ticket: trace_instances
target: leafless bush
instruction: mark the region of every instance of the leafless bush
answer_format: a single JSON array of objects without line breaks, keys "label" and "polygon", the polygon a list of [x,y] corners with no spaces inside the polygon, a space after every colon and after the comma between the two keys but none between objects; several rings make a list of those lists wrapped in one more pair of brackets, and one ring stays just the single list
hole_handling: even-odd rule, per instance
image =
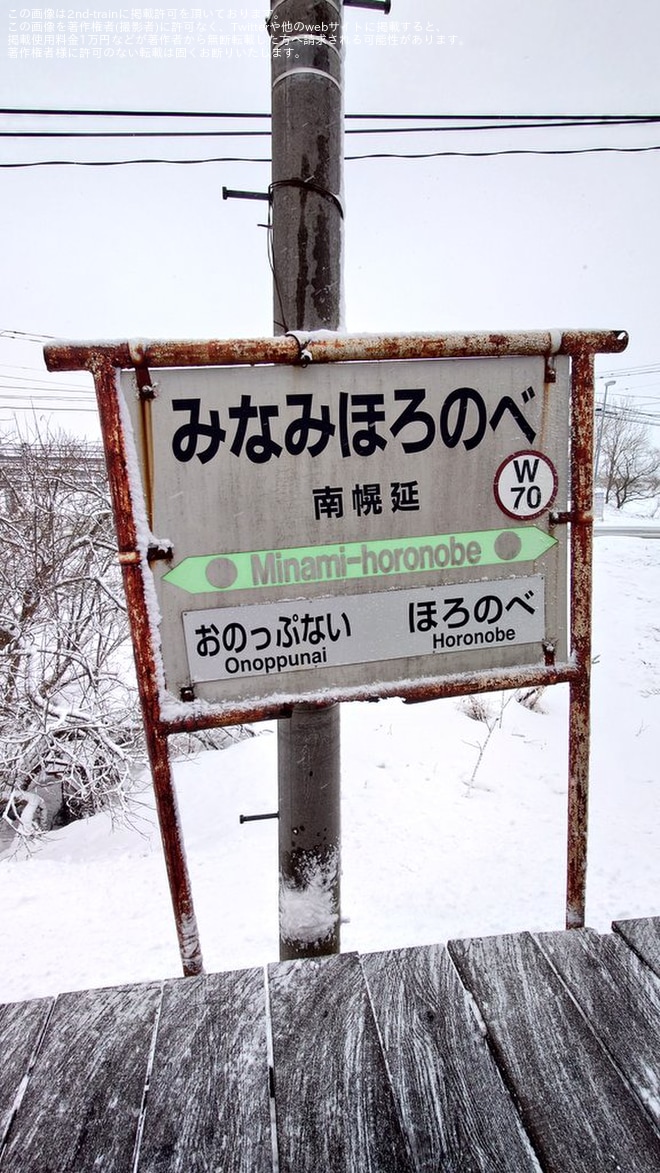
[{"label": "leafless bush", "polygon": [[543,712],[541,704],[541,700],[545,691],[545,686],[542,685],[516,691],[516,701],[531,711],[539,713]]},{"label": "leafless bush", "polygon": [[[0,818],[26,843],[48,828],[106,809],[125,813],[144,745],[126,611],[116,551],[116,543],[104,465],[100,448],[66,436],[25,438],[16,436],[4,441],[0,454],[0,786]],[[170,739],[173,754],[223,748],[253,733],[248,727],[236,727],[196,732]]]},{"label": "leafless bush", "polygon": [[492,717],[487,698],[480,694],[468,694],[460,699],[460,707],[464,714],[471,719],[488,725],[491,721]]},{"label": "leafless bush", "polygon": [[26,441],[19,436],[4,444],[0,464],[0,549],[0,815],[23,837],[33,836],[56,820],[62,822],[122,802],[131,778],[131,766],[142,745],[126,619],[116,558],[116,544],[100,450],[72,438],[47,436]]}]

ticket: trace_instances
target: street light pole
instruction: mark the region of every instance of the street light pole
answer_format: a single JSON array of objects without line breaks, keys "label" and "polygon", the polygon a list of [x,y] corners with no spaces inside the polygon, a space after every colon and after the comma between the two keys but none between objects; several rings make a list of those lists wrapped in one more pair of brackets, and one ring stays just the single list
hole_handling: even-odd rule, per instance
[{"label": "street light pole", "polygon": [[597,439],[594,466],[594,483],[598,482],[597,481],[603,430],[606,411],[608,392],[609,388],[615,384],[616,380],[612,379],[605,382],[605,388]]}]

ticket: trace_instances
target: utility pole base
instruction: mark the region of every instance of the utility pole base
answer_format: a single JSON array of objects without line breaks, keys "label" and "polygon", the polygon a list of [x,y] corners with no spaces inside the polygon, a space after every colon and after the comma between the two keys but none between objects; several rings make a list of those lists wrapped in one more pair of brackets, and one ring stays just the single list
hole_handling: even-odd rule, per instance
[{"label": "utility pole base", "polygon": [[279,721],[278,738],[280,881],[280,960],[318,956],[340,952],[340,920],[338,902],[340,863],[340,790],[339,769],[340,707],[334,704],[321,709],[300,705],[295,708],[290,719]]}]

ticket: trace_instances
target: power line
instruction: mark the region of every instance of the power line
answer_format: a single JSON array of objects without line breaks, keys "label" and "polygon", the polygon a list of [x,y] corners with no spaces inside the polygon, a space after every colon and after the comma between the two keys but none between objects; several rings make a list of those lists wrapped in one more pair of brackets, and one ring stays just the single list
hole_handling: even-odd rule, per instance
[{"label": "power line", "polygon": [[230,131],[224,130],[202,131],[164,131],[0,131],[0,138],[21,139],[99,139],[150,138],[197,138],[210,137],[217,138],[240,137],[270,137],[270,131],[254,131],[250,130]]},{"label": "power line", "polygon": [[[623,126],[656,124],[660,122],[660,115],[641,118],[626,116],[606,119],[597,116],[576,120],[565,119],[548,121],[513,120],[506,122],[474,122],[470,119],[470,125],[458,125],[455,121],[448,125],[423,125],[350,127],[344,132],[348,135],[379,135],[469,133],[508,130],[526,130],[604,126]],[[33,139],[94,139],[153,138],[187,138],[270,137],[270,130],[148,130],[80,131],[76,130],[54,131],[0,131],[0,138]]]},{"label": "power line", "polygon": [[[513,114],[375,114],[347,114],[346,121],[375,122],[380,125],[347,127],[346,135],[417,135],[485,132],[497,130],[520,131],[594,127],[625,127],[660,124],[660,114]],[[486,150],[450,150],[399,152],[372,151],[346,155],[347,162],[377,159],[485,158],[518,155],[557,156],[602,153],[645,153],[659,151],[660,144],[641,146],[620,146],[509,148]],[[187,138],[223,138],[268,137],[271,130],[231,129],[206,130],[20,130],[0,131],[0,138],[22,139]],[[39,116],[150,119],[211,119],[270,120],[270,114],[255,112],[93,110],[1,108],[0,115],[35,117]],[[171,159],[158,157],[100,160],[71,159],[40,159],[0,163],[0,168],[8,169],[59,166],[108,167],[157,164],[179,166],[233,163],[270,164],[270,158],[243,155]]]},{"label": "power line", "polygon": [[96,409],[95,401],[88,396],[86,400],[74,401],[63,400],[50,395],[13,395],[2,389],[0,393],[1,406],[6,410],[9,404],[15,405],[17,409],[23,410],[30,409],[35,405],[48,410],[54,410],[71,411]]},{"label": "power line", "polygon": [[36,342],[41,342],[54,340],[54,336],[16,330],[10,329],[0,329],[0,338],[23,339]]},{"label": "power line", "polygon": [[615,378],[660,373],[660,363],[654,364],[641,365],[636,367],[599,372],[598,378],[601,379],[613,377]]},{"label": "power line", "polygon": [[270,120],[270,113],[260,112],[232,112],[190,111],[115,110],[57,108],[13,108],[0,108],[0,115],[90,117],[186,118],[266,119]]},{"label": "power line", "polygon": [[347,162],[370,159],[426,159],[443,157],[466,158],[482,158],[531,155],[536,156],[565,156],[604,153],[625,154],[654,152],[660,150],[660,144],[643,146],[627,147],[613,147],[603,146],[584,148],[513,148],[488,151],[448,151],[409,153],[387,152],[375,152],[358,155],[345,156]]},{"label": "power line", "polygon": [[[659,113],[616,113],[606,114],[584,113],[573,114],[569,113],[506,114],[500,113],[380,113],[346,113],[345,118],[349,120],[392,120],[447,121],[474,120],[498,122],[509,121],[522,121],[526,122],[564,120],[579,123],[596,120],[608,123],[613,121],[640,122],[659,121]],[[199,111],[112,110],[59,108],[7,108],[0,108],[0,115],[43,116],[154,118],[271,119],[270,112]]]},{"label": "power line", "polygon": [[55,386],[50,388],[44,385],[36,385],[32,388],[28,387],[17,387],[9,385],[0,385],[0,401],[10,400],[18,402],[37,401],[46,401],[51,400],[64,406],[70,403],[73,407],[79,403],[95,403],[95,397],[94,392],[78,391]]},{"label": "power line", "polygon": [[[535,156],[558,157],[600,154],[642,154],[660,151],[660,143],[646,146],[618,147],[604,146],[584,148],[514,148],[485,151],[382,152],[369,152],[357,155],[345,155],[345,161],[349,162],[376,159],[422,160],[436,158],[488,158],[518,156]],[[0,163],[0,169],[22,169],[61,166],[88,167],[109,167],[143,165],[191,166],[226,163],[271,164],[270,157],[217,156],[213,157],[176,159],[168,158],[142,158],[111,160],[93,160],[55,159]]]},{"label": "power line", "polygon": [[271,160],[267,157],[262,158],[235,156],[189,159],[145,158],[114,160],[98,160],[90,161],[69,159],[53,160],[42,160],[22,162],[0,162],[0,169],[15,169],[60,166],[105,167],[157,164],[174,166],[185,165],[202,165],[211,163],[261,163],[270,164]]},{"label": "power line", "polygon": [[54,413],[76,414],[81,413],[96,414],[97,410],[96,406],[90,406],[78,405],[69,407],[61,406],[48,406],[41,404],[37,405],[30,403],[23,405],[4,405],[0,404],[0,412],[4,412],[13,415],[19,411],[29,412],[42,411],[49,414]]}]

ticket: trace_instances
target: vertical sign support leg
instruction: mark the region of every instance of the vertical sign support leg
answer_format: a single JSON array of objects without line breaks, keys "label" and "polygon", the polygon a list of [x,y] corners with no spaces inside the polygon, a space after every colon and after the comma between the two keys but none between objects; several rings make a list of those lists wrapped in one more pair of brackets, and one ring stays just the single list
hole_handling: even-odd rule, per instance
[{"label": "vertical sign support leg", "polygon": [[178,804],[174,787],[167,741],[167,737],[153,728],[147,728],[148,745],[153,784],[161,838],[163,846],[168,879],[184,976],[193,976],[203,972],[203,962],[183,841]]},{"label": "vertical sign support leg", "polygon": [[569,737],[568,828],[566,928],[583,927],[585,922],[590,733],[591,621],[592,616],[593,466],[594,417],[593,413],[594,359],[592,354],[578,354],[572,362],[571,477],[572,500],[571,515],[571,625],[572,649],[578,676],[570,682]]},{"label": "vertical sign support leg", "polygon": [[154,639],[149,621],[144,576],[148,571],[145,557],[139,552],[135,516],[136,503],[131,490],[125,433],[122,424],[116,375],[113,367],[103,363],[94,369],[95,383],[121,565],[136,668],[136,673],[161,835],[184,976],[192,976],[203,971],[202,957],[176,797],[170,765],[167,737],[160,727],[160,704],[157,681],[158,677]]}]

